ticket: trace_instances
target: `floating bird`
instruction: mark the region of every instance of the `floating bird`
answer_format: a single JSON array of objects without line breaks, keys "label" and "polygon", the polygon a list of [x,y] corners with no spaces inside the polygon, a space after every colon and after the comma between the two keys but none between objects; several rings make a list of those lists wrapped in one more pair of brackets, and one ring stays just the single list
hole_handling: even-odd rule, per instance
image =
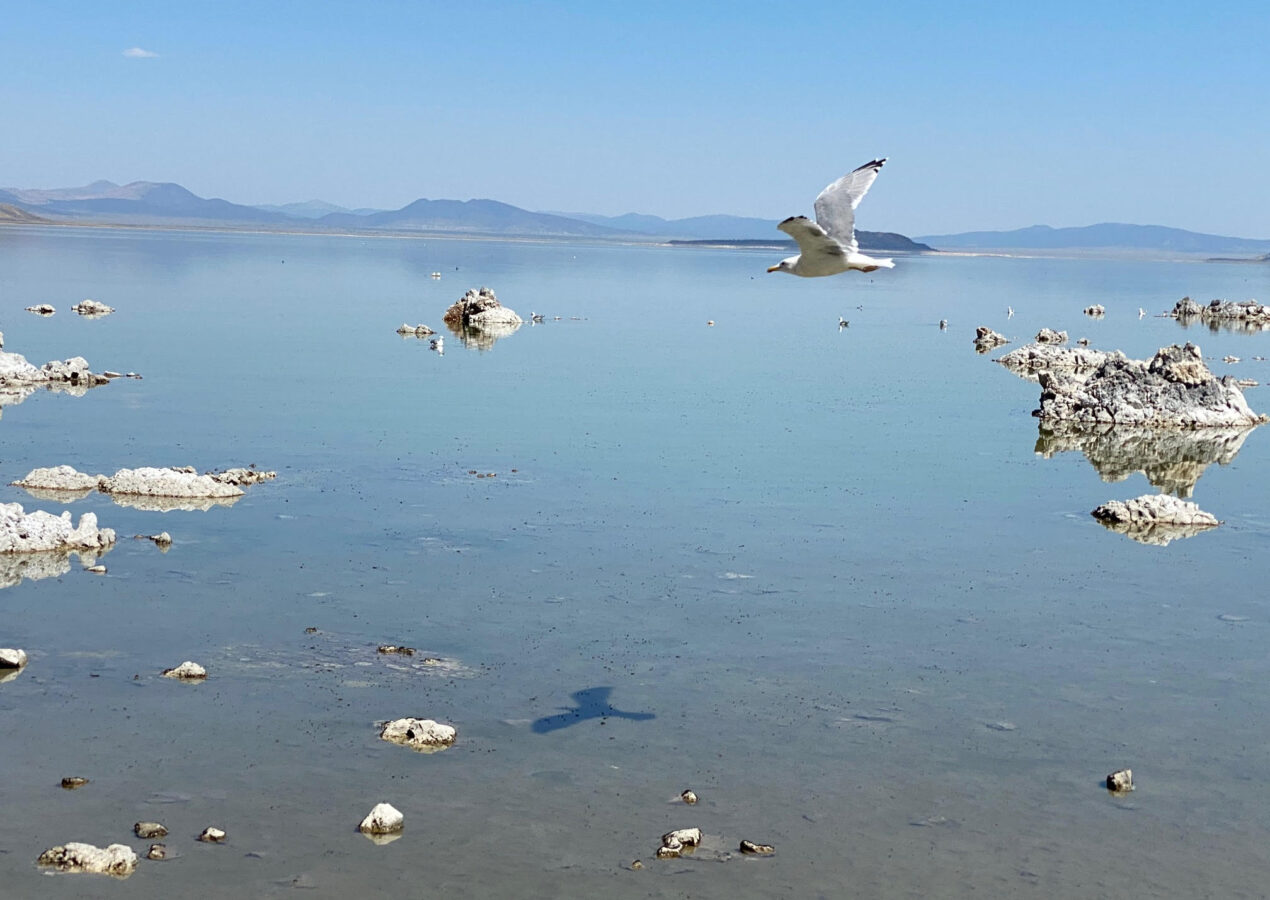
[{"label": "floating bird", "polygon": [[948,325],[948,321],[945,319],[940,319],[939,326],[940,330],[947,330]]},{"label": "floating bird", "polygon": [[1011,318],[1015,315],[1012,306],[1007,306],[1007,318]]},{"label": "floating bird", "polygon": [[851,270],[870,272],[882,267],[894,268],[892,259],[876,259],[860,253],[854,227],[854,211],[876,178],[886,158],[874,160],[856,169],[826,187],[815,200],[814,207],[816,222],[800,215],[786,218],[777,227],[795,239],[799,246],[800,255],[785,259],[767,269],[768,273],[780,271],[804,277],[828,276]]},{"label": "floating bird", "polygon": [[1140,306],[1139,311],[1139,320],[1147,315],[1146,311],[1142,308]]},{"label": "floating bird", "polygon": [[840,316],[839,321],[839,327],[840,329],[844,328],[849,327],[849,321],[844,318]]}]

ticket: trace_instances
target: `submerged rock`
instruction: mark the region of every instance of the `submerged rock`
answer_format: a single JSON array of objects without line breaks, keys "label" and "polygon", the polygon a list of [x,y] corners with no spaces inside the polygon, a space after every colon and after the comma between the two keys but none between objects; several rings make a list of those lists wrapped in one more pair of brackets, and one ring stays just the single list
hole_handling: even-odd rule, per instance
[{"label": "submerged rock", "polygon": [[693,828],[679,829],[663,834],[661,840],[661,846],[657,851],[658,858],[674,858],[680,856],[686,848],[694,848],[700,845],[702,836],[699,828]]},{"label": "submerged rock", "polygon": [[404,323],[396,330],[399,335],[406,336],[413,336],[419,338],[427,337],[435,333],[432,329],[423,324],[412,326]]},{"label": "submerged rock", "polygon": [[178,679],[184,681],[191,681],[204,680],[207,676],[206,668],[198,664],[187,660],[176,667],[167,669],[162,672],[162,677]]},{"label": "submerged rock", "polygon": [[1002,335],[985,326],[979,326],[976,330],[976,337],[974,341],[975,348],[978,353],[983,354],[1010,342]]},{"label": "submerged rock", "polygon": [[56,868],[60,871],[111,875],[117,877],[129,877],[135,870],[138,856],[131,848],[120,844],[113,844],[103,849],[86,843],[71,842],[44,851],[37,860],[38,865]]},{"label": "submerged rock", "polygon": [[384,725],[380,733],[381,739],[406,746],[419,751],[428,752],[445,749],[456,741],[456,731],[454,727],[431,720],[408,717],[391,721]]},{"label": "submerged rock", "polygon": [[161,843],[153,843],[148,849],[146,855],[146,859],[158,861],[166,859],[167,855],[167,849],[165,844]]},{"label": "submerged rock", "polygon": [[1121,482],[1140,470],[1153,487],[1182,498],[1189,498],[1197,482],[1210,464],[1227,465],[1235,459],[1255,425],[1236,428],[1165,429],[1137,426],[1089,425],[1041,421],[1034,451],[1047,459],[1061,452],[1081,451],[1105,483]]},{"label": "submerged rock", "polygon": [[1111,501],[1094,509],[1091,514],[1107,527],[1141,543],[1164,546],[1175,540],[1192,536],[1220,524],[1215,517],[1199,508],[1196,504],[1164,494],[1143,496],[1126,501]]},{"label": "submerged rock", "polygon": [[739,851],[745,854],[760,855],[773,855],[776,849],[771,845],[765,844],[761,844],[747,840],[741,840],[739,847]]},{"label": "submerged rock", "polygon": [[95,513],[83,513],[78,525],[74,525],[69,510],[57,516],[38,510],[28,514],[24,512],[22,505],[17,503],[0,504],[0,554],[20,554],[47,551],[85,551],[95,554],[103,551],[115,543],[115,532],[111,529],[98,529]]},{"label": "submerged rock", "polygon": [[87,317],[97,317],[107,315],[114,312],[115,309],[103,303],[90,299],[86,299],[74,305],[70,308],[79,315]]},{"label": "submerged rock", "polygon": [[49,304],[39,304],[26,307],[24,310],[42,316],[50,316],[56,313],[55,307]]},{"label": "submerged rock", "polygon": [[1133,790],[1133,778],[1131,769],[1124,769],[1109,774],[1106,779],[1106,785],[1108,790],[1115,792],[1124,792]]},{"label": "submerged rock", "polygon": [[198,836],[197,840],[201,842],[212,843],[220,843],[225,841],[226,837],[226,832],[220,828],[209,826]]},{"label": "submerged rock", "polygon": [[1041,373],[1039,378],[1042,389],[1040,408],[1033,415],[1049,420],[1159,427],[1235,427],[1263,423],[1267,418],[1250,410],[1233,376],[1217,379],[1205,365],[1198,347],[1189,344],[1162,348],[1149,362],[1112,357],[1083,379],[1056,372]]},{"label": "submerged rock", "polygon": [[1048,328],[1042,328],[1036,336],[1035,341],[1038,343],[1053,343],[1058,344],[1065,343],[1068,339],[1068,335],[1066,331],[1058,331]]},{"label": "submerged rock", "polygon": [[139,838],[144,839],[148,839],[164,837],[168,835],[168,829],[160,823],[154,822],[138,822],[134,824],[134,834]]},{"label": "submerged rock", "polygon": [[277,475],[276,471],[270,471],[258,470],[253,467],[244,468],[240,467],[227,469],[222,471],[208,471],[206,475],[219,483],[238,487],[249,486],[275,479]]},{"label": "submerged rock", "polygon": [[61,778],[60,785],[63,789],[70,790],[75,790],[89,783],[89,779],[77,776],[70,776]]},{"label": "submerged rock", "polygon": [[1085,315],[1095,318],[1102,318],[1105,314],[1105,307],[1100,304],[1094,304],[1084,309],[1083,311]]},{"label": "submerged rock", "polygon": [[1270,329],[1270,308],[1253,300],[1238,302],[1215,299],[1206,305],[1202,305],[1187,297],[1179,301],[1168,315],[1176,319],[1185,326],[1200,321],[1214,331],[1225,329],[1250,333]]},{"label": "submerged rock", "polygon": [[358,827],[361,832],[369,834],[390,834],[400,832],[404,826],[404,815],[388,803],[378,803],[362,821]]}]

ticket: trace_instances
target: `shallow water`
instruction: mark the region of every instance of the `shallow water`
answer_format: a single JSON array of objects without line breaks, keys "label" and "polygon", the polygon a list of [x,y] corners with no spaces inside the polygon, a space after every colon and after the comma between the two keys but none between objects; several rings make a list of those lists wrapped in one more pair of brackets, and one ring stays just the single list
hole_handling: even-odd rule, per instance
[{"label": "shallow water", "polygon": [[[262,466],[279,472],[231,507],[160,513],[121,506],[96,493],[68,505],[120,533],[103,578],[79,570],[0,589],[0,645],[26,648],[32,664],[0,688],[0,895],[92,896],[596,896],[1263,896],[1270,860],[1270,716],[1263,561],[1270,532],[1267,434],[1259,428],[1201,470],[1191,498],[1226,524],[1166,547],[1144,546],[1103,528],[1087,514],[1096,504],[1158,490],[1126,455],[1140,454],[1155,483],[1179,491],[1166,446],[1089,449],[1054,447],[1030,415],[1040,391],[971,347],[980,323],[1021,342],[1046,325],[1141,358],[1174,341],[1198,342],[1214,371],[1267,381],[1267,336],[1217,332],[1156,317],[1182,296],[1267,299],[1267,269],[1242,264],[905,257],[891,273],[810,281],[762,273],[773,253],[474,241],[0,228],[0,307],[6,347],[35,363],[82,354],[94,368],[142,373],[75,397],[40,390],[0,418],[0,482],[63,462],[94,473],[141,465]],[[164,821],[174,860],[143,863],[128,881],[42,874],[33,863],[42,849],[71,840],[130,843],[138,819]],[[484,351],[467,347],[440,324],[446,305],[481,284],[518,312],[545,315]],[[454,748],[427,756],[378,741],[375,722],[407,715],[434,717],[460,729]],[[406,814],[404,837],[376,847],[355,826],[379,800]],[[652,860],[663,831],[698,825],[708,845],[689,860]],[[205,684],[176,684],[157,675],[187,658],[208,666]],[[1132,766],[1139,790],[1117,799],[1100,787],[1107,772]],[[445,335],[444,355],[393,330],[424,322]],[[81,320],[68,307],[88,296],[118,308],[105,319]],[[6,486],[2,500],[57,512],[61,506]],[[771,859],[732,853],[742,837],[777,846]],[[230,833],[223,847],[193,841],[211,823]],[[413,659],[377,655],[381,642],[418,647]],[[169,553],[131,534],[172,533]],[[44,320],[21,310],[45,301],[60,311]],[[92,779],[76,792],[57,787],[65,774]],[[702,797],[694,808],[672,802],[689,785]],[[1080,314],[1095,301],[1108,309],[1101,321]]]}]

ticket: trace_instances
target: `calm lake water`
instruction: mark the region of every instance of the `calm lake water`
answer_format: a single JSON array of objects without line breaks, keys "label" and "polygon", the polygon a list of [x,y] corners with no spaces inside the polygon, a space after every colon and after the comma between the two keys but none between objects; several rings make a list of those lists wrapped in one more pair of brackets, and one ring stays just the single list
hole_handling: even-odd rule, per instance
[{"label": "calm lake water", "polygon": [[[0,228],[0,323],[6,348],[37,364],[82,354],[94,369],[140,372],[77,397],[40,390],[0,418],[0,483],[58,463],[95,473],[142,465],[257,466],[279,472],[231,507],[158,513],[118,506],[99,493],[65,506],[119,532],[103,578],[79,570],[0,589],[0,646],[26,648],[32,663],[0,688],[0,895],[7,897],[711,897],[1264,897],[1270,889],[1270,611],[1264,590],[1270,541],[1270,429],[1257,429],[1220,462],[1111,453],[1120,481],[1106,482],[1079,447],[1038,455],[1037,388],[972,350],[975,325],[990,325],[1020,344],[1047,325],[1139,358],[1173,342],[1196,341],[1217,373],[1270,381],[1270,334],[1214,333],[1157,317],[1181,297],[1268,300],[1270,269],[1253,265],[1001,258],[901,258],[893,271],[806,281],[763,272],[782,253],[423,239]],[[1136,466],[1201,474],[1191,497],[1225,524],[1167,547],[1138,544],[1092,520],[1093,506],[1158,490]],[[33,864],[42,849],[72,840],[146,847],[130,830],[142,818],[166,823],[173,860],[142,863],[130,880],[44,874]],[[486,285],[519,314],[546,317],[481,350],[444,331],[441,313],[468,288]],[[455,747],[429,756],[378,741],[376,722],[413,714],[455,724]],[[404,836],[378,847],[355,828],[380,800],[406,814]],[[690,859],[653,860],[663,831],[699,825],[707,846]],[[189,658],[209,668],[205,684],[175,684],[158,673]],[[1106,773],[1130,766],[1139,789],[1117,798],[1101,787]],[[444,354],[394,329],[423,322],[445,334]],[[90,322],[68,308],[88,296],[119,310]],[[3,486],[3,500],[59,513],[64,506]],[[775,844],[774,858],[733,854],[741,838]],[[164,530],[175,538],[169,553],[131,536]],[[224,846],[194,842],[207,824],[229,832]],[[419,648],[413,659],[377,655],[384,642]],[[1251,388],[1251,407],[1270,413],[1266,388]],[[76,792],[57,786],[67,774],[92,779]],[[47,320],[22,311],[37,302],[58,307]],[[689,786],[702,798],[695,807],[673,801]]]}]

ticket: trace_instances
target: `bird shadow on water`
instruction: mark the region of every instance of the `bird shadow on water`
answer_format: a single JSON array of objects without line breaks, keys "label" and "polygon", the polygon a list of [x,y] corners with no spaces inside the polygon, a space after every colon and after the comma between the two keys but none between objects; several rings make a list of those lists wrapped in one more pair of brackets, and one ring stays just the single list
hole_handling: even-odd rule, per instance
[{"label": "bird shadow on water", "polygon": [[562,729],[589,719],[621,718],[637,721],[644,721],[654,719],[656,714],[644,712],[629,712],[620,710],[612,706],[608,699],[613,687],[602,686],[581,690],[570,694],[576,706],[556,715],[539,718],[532,723],[532,732],[539,734],[545,734]]}]

